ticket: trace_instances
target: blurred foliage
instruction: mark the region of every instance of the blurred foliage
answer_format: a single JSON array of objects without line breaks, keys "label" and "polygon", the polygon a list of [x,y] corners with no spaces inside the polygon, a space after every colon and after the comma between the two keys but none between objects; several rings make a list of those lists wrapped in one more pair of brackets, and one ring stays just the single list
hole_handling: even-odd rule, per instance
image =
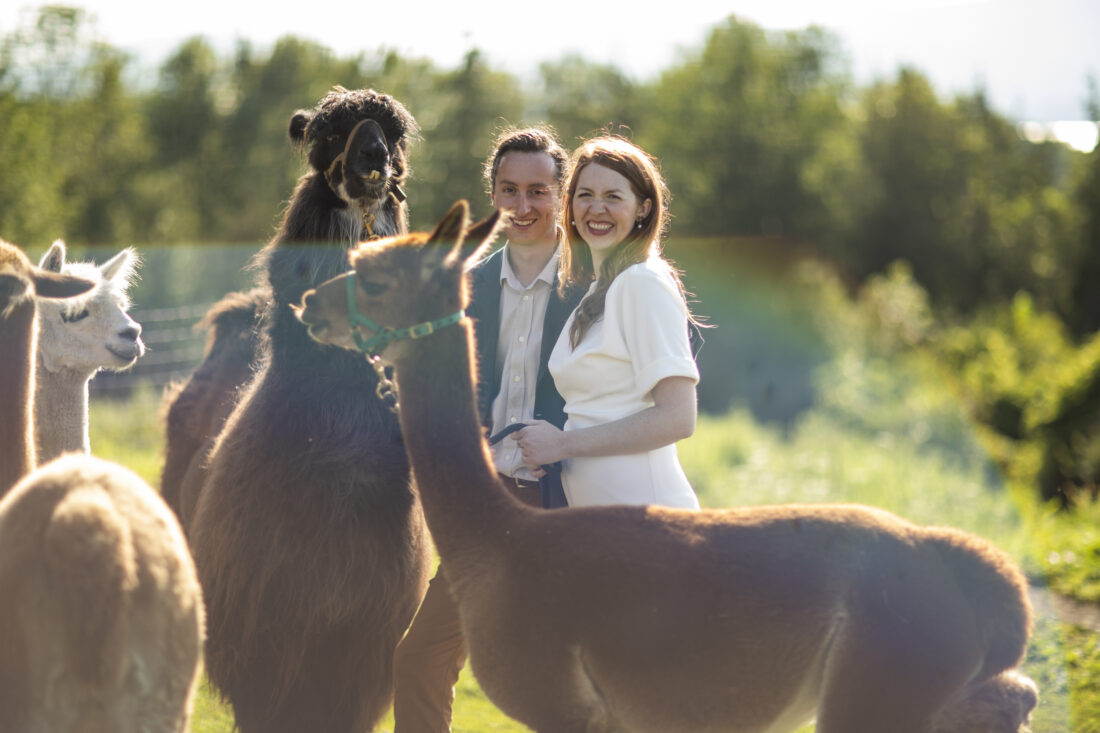
[{"label": "blurred foliage", "polygon": [[614,66],[590,64],[578,56],[572,55],[555,62],[543,63],[540,67],[541,84],[531,101],[532,119],[546,121],[557,130],[564,145],[570,149],[583,139],[601,131],[626,131],[635,129],[642,119],[646,102],[642,97],[642,90]]},{"label": "blurred foliage", "polygon": [[[1074,201],[1082,218],[1081,231],[1073,260],[1075,264],[1070,274],[1068,295],[1071,306],[1066,311],[1067,322],[1075,334],[1084,334],[1100,330],[1100,227],[1100,146],[1097,146],[1078,169],[1078,178],[1073,189]],[[1100,119],[1100,109],[1094,109],[1095,119]]]},{"label": "blurred foliage", "polygon": [[697,389],[699,405],[707,413],[722,414],[736,406],[746,406],[757,420],[775,423],[786,429],[817,400],[813,371],[830,358],[830,347],[813,315],[817,304],[795,275],[791,264],[806,256],[804,251],[788,240],[770,237],[723,237],[695,238],[672,236],[663,251],[684,272],[684,282],[692,297],[692,310],[707,326],[704,331],[705,343],[698,356],[701,379]]},{"label": "blurred foliage", "polygon": [[923,451],[932,451],[959,464],[988,472],[988,465],[970,465],[976,456],[985,455],[973,432],[970,416],[959,408],[957,393],[943,387],[942,365],[921,347],[935,327],[926,292],[913,280],[910,269],[903,263],[895,263],[886,274],[872,276],[851,299],[835,274],[815,263],[806,263],[801,269],[804,286],[817,306],[813,314],[830,347],[831,358],[815,372],[819,405],[831,419],[871,439],[901,440]]},{"label": "blurred foliage", "polygon": [[1067,312],[1073,308],[1066,285],[1079,260],[1075,235],[1078,213],[1067,190],[1067,167],[1082,162],[1059,143],[1034,144],[1020,139],[1011,123],[991,110],[980,91],[945,105],[938,101],[927,79],[915,71],[902,69],[896,82],[876,84],[862,94],[856,123],[861,163],[842,181],[847,187],[843,200],[855,209],[842,217],[849,226],[825,233],[826,249],[849,268],[857,279],[882,270],[898,259],[909,261],[916,279],[928,290],[938,307],[968,312],[987,302],[1010,298],[1020,289],[1031,291],[1043,304]]},{"label": "blurred foliage", "polygon": [[835,61],[835,40],[818,28],[774,34],[732,18],[713,30],[700,52],[687,55],[682,64],[663,73],[650,93],[645,124],[637,136],[638,142],[660,156],[673,192],[677,230],[706,235],[782,235],[814,238],[827,215],[821,196],[805,183],[806,168],[812,164],[827,137],[845,123],[841,107],[847,96],[848,80]]},{"label": "blurred foliage", "polygon": [[490,70],[476,49],[467,54],[461,67],[449,72],[435,72],[426,97],[418,107],[409,107],[422,126],[423,143],[412,153],[414,176],[409,188],[411,223],[416,228],[430,228],[458,198],[468,199],[479,217],[489,213],[489,203],[482,184],[481,169],[495,131],[502,123],[521,120],[522,94],[517,81],[507,73]]},{"label": "blurred foliage", "polygon": [[489,209],[479,172],[494,132],[503,125],[548,122],[569,146],[601,129],[626,133],[659,157],[673,193],[674,233],[695,236],[778,236],[810,244],[858,282],[902,259],[937,307],[966,313],[1024,290],[1067,322],[1078,337],[1096,329],[1100,315],[1091,284],[1100,266],[1100,160],[1055,143],[1034,144],[1021,139],[1011,121],[990,108],[982,91],[943,101],[920,71],[906,68],[863,89],[854,86],[839,39],[819,27],[776,33],[731,15],[651,81],[637,82],[613,67],[573,55],[542,64],[534,80],[489,67],[476,47],[452,70],[381,48],[342,58],[324,46],[289,35],[262,52],[243,39],[230,54],[219,53],[202,37],[187,39],[162,62],[152,81],[140,84],[136,61],[99,40],[94,21],[82,10],[59,5],[25,12],[20,26],[0,40],[0,118],[6,133],[0,143],[0,233],[25,246],[40,247],[59,236],[76,245],[118,243],[263,242],[270,236],[305,161],[288,143],[287,124],[294,110],[312,106],[331,86],[374,87],[400,98],[419,121],[423,135],[412,151],[411,215],[414,226],[428,226],[458,197],[470,199],[479,214]]},{"label": "blurred foliage", "polygon": [[1083,495],[1095,497],[1100,487],[1100,331],[1078,345],[1055,314],[1038,310],[1030,296],[1020,293],[1009,303],[991,307],[968,324],[947,329],[932,344],[957,382],[974,417],[984,426],[994,457],[1019,480],[1038,487],[1041,498],[1067,504]]},{"label": "blurred foliage", "polygon": [[1022,292],[1009,301],[991,304],[971,315],[950,319],[935,313],[928,292],[918,284],[907,262],[897,261],[882,275],[870,276],[851,299],[834,271],[809,261],[800,270],[814,307],[813,314],[831,355],[815,373],[818,406],[869,433],[905,434],[911,442],[934,444],[940,453],[972,454],[975,440],[1012,485],[1035,487],[1039,499],[1064,506],[1097,498],[1100,481],[1100,331],[1078,342],[1054,312],[1038,308],[1032,296]]}]

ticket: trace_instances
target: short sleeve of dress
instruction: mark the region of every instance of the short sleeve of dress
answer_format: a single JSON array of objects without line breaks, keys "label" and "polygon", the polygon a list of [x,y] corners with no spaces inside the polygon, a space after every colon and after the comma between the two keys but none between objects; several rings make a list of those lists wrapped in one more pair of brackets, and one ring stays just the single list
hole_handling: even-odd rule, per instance
[{"label": "short sleeve of dress", "polygon": [[699,372],[691,352],[687,325],[688,309],[676,284],[663,261],[651,261],[630,267],[619,275],[609,289],[605,306],[605,316],[609,324],[617,324],[629,355],[639,393],[647,395],[658,382],[665,378],[677,376],[686,377],[698,382]]}]

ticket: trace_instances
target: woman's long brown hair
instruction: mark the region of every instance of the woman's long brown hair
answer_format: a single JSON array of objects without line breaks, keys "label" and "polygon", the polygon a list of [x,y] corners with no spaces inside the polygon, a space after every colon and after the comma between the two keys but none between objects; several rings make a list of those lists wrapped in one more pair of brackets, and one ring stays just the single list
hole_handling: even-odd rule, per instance
[{"label": "woman's long brown hair", "polygon": [[[614,279],[629,266],[646,261],[651,256],[661,254],[662,238],[668,227],[669,192],[655,159],[635,144],[621,137],[608,135],[588,140],[574,152],[569,168],[569,177],[563,193],[563,213],[564,245],[559,265],[559,288],[563,291],[573,285],[590,283],[595,277],[591,250],[581,236],[574,219],[573,201],[580,173],[587,165],[598,164],[616,172],[626,178],[639,201],[648,199],[652,202],[648,213],[623,240],[614,247],[602,264],[596,288],[583,299],[577,308],[570,332],[570,343],[575,349],[593,323],[603,316],[607,291]],[[686,296],[678,271],[669,263],[671,272],[686,303]]]}]

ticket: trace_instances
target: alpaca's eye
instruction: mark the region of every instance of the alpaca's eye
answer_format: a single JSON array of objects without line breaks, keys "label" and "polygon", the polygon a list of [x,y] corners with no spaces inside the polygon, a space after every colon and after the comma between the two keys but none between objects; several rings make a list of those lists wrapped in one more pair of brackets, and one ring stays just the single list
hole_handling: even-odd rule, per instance
[{"label": "alpaca's eye", "polygon": [[91,314],[88,308],[84,308],[84,309],[74,314],[70,314],[62,311],[62,320],[68,323],[72,323],[80,321],[86,318]]},{"label": "alpaca's eye", "polygon": [[359,280],[360,286],[366,295],[371,296],[380,296],[386,291],[388,287],[386,283],[382,282],[372,282],[361,280]]}]

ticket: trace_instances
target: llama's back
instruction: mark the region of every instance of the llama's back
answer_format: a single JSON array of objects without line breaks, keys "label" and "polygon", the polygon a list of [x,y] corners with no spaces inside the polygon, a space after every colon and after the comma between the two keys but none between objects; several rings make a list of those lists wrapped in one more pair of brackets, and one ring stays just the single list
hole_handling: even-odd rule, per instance
[{"label": "llama's back", "polygon": [[181,731],[186,728],[195,688],[203,631],[201,594],[193,565],[177,521],[157,495],[135,473],[91,456],[65,455],[27,476],[0,504],[0,606],[7,621],[0,633],[5,653],[0,658],[0,730],[55,731]]},{"label": "llama's back", "polygon": [[201,476],[189,477],[189,472],[201,472],[201,464],[213,438],[217,435],[236,402],[241,389],[251,377],[259,354],[259,322],[270,296],[265,288],[256,288],[250,291],[230,293],[213,305],[196,328],[206,330],[207,336],[204,360],[184,382],[168,389],[164,398],[165,412],[165,461],[161,477],[161,495],[186,527],[196,497],[189,496],[185,486],[196,491],[201,485]]}]

